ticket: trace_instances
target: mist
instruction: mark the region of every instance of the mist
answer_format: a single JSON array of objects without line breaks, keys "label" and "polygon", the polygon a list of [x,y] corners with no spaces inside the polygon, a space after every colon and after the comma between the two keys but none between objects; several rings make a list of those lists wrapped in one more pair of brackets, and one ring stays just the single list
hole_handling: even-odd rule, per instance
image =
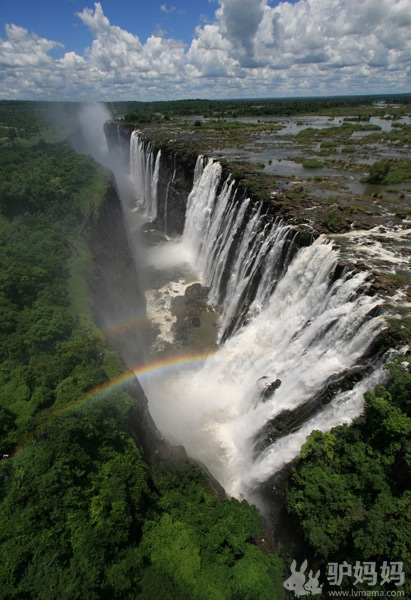
[{"label": "mist", "polygon": [[[70,111],[69,115],[65,113],[63,118],[69,122],[74,132],[68,136],[68,142],[78,153],[91,155],[95,160],[113,172],[116,176],[116,180],[124,178],[128,170],[128,163],[127,166],[122,158],[115,154],[110,153],[104,129],[105,123],[112,120],[113,116],[105,105],[99,102],[93,101],[94,102],[79,104],[76,112]],[[61,120],[61,115],[57,118]]]},{"label": "mist", "polygon": [[[131,178],[128,157],[117,150],[116,145],[111,149],[106,137],[105,124],[114,118],[104,104],[96,102],[76,105],[76,111],[69,107],[66,124],[70,121],[71,133],[66,139],[76,152],[89,155],[97,162],[108,170],[107,176],[111,181],[111,185],[107,185],[107,197],[100,206],[99,213],[95,215],[93,228],[98,234],[92,233],[88,242],[92,248],[98,268],[95,270],[98,276],[90,275],[90,283],[93,300],[93,311],[96,316],[97,325],[105,332],[110,343],[120,354],[129,368],[136,368],[144,362],[145,352],[144,335],[139,324],[145,322],[146,314],[146,303],[141,283],[142,257],[139,232],[141,224],[130,210],[135,204],[135,195]],[[61,112],[58,118],[62,118]]]},{"label": "mist", "polygon": [[75,149],[79,152],[85,154],[90,154],[98,162],[109,168],[111,168],[107,143],[104,131],[104,124],[113,118],[108,110],[103,104],[96,102],[91,103],[82,105],[78,113],[78,125],[81,133],[80,144]]}]

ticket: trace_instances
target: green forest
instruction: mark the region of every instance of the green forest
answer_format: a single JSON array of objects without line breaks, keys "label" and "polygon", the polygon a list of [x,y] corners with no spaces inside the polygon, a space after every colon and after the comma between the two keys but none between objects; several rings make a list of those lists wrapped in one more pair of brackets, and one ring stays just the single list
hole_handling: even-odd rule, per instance
[{"label": "green forest", "polygon": [[[172,467],[162,455],[148,464],[131,435],[130,413],[140,406],[132,385],[104,394],[92,393],[128,370],[94,323],[84,277],[92,262],[83,223],[90,211],[98,214],[110,174],[89,156],[76,154],[44,120],[44,103],[0,102],[0,126],[4,134],[0,142],[0,547],[0,599],[55,600],[93,599],[202,600],[277,600],[295,597],[282,586],[294,557],[300,565],[306,558],[312,571],[320,570],[326,598],[328,563],[375,562],[378,571],[385,563],[403,563],[404,583],[393,577],[375,583],[373,590],[403,590],[411,598],[411,454],[411,357],[393,358],[387,366],[387,384],[366,393],[364,413],[350,426],[337,427],[328,433],[312,432],[292,468],[285,496],[286,514],[293,524],[293,541],[276,539],[276,552],[262,545],[264,523],[256,508],[246,502],[222,497],[205,472],[189,458]],[[392,321],[381,342],[383,348],[411,343],[411,328],[404,322]],[[352,589],[353,578],[344,578],[339,589]],[[356,590],[370,590],[366,580],[355,585]]]},{"label": "green forest", "polygon": [[[178,117],[186,117],[201,116],[208,118],[263,117],[285,117],[301,115],[314,115],[318,114],[327,115],[350,115],[358,113],[360,121],[367,121],[370,116],[384,116],[385,112],[384,107],[378,105],[378,101],[382,101],[389,103],[400,103],[403,108],[411,103],[410,95],[376,96],[353,96],[318,98],[309,98],[226,100],[212,100],[203,99],[149,102],[120,102],[108,104],[110,110],[113,115],[127,123],[154,123]],[[402,108],[391,108],[395,114],[401,114]]]}]

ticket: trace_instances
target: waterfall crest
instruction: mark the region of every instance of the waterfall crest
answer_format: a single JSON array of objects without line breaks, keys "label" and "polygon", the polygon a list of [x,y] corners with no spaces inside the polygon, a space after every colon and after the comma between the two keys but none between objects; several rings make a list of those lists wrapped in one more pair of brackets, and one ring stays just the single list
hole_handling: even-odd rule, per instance
[{"label": "waterfall crest", "polygon": [[[251,497],[255,488],[271,477],[297,454],[307,435],[314,429],[327,430],[343,422],[349,422],[361,413],[363,392],[374,385],[380,374],[367,367],[362,370],[368,378],[333,393],[330,402],[324,407],[317,399],[330,385],[358,365],[375,337],[384,325],[384,318],[378,314],[379,299],[361,293],[365,285],[366,273],[351,274],[346,272],[334,282],[333,274],[339,261],[339,253],[324,235],[307,247],[299,248],[295,242],[296,230],[269,214],[267,205],[238,197],[232,179],[222,180],[222,169],[219,162],[199,156],[197,161],[192,190],[188,198],[184,231],[180,243],[190,251],[195,267],[210,290],[209,301],[221,305],[220,348],[201,365],[167,374],[154,374],[145,384],[152,414],[161,431],[184,446],[191,455],[204,462],[229,493],[238,497]],[[147,171],[153,174],[151,150],[146,148],[146,158],[134,169],[141,181],[142,194],[151,193],[145,184]],[[145,151],[136,134],[132,142],[139,156]],[[280,427],[285,415],[291,416],[292,428]]]}]

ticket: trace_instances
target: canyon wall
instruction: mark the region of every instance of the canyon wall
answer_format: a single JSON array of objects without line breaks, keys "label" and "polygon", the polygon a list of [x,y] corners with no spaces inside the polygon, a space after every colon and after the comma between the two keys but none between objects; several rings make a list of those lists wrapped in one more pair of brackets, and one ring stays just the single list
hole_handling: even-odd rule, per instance
[{"label": "canyon wall", "polygon": [[[92,253],[92,265],[86,276],[91,298],[92,310],[95,322],[104,333],[110,345],[119,352],[128,367],[135,368],[142,364],[144,360],[145,304],[145,298],[139,283],[135,260],[128,241],[127,229],[124,222],[122,205],[113,178],[108,184],[106,193],[98,212],[93,212],[83,234]],[[135,403],[130,413],[129,425],[132,436],[143,453],[144,458],[149,460],[156,451],[165,445],[165,441],[157,429],[148,409],[146,397],[137,377],[126,383],[123,389],[134,399]]]}]

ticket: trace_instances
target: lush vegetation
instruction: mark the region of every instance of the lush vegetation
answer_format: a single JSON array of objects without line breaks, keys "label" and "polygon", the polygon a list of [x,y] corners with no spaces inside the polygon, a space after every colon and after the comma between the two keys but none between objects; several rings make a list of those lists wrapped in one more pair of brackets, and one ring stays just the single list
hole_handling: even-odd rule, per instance
[{"label": "lush vegetation", "polygon": [[[0,331],[0,407],[4,418],[0,443],[0,452],[10,453],[15,445],[22,445],[70,396],[77,397],[107,377],[102,368],[102,349],[88,332],[84,331],[77,315],[73,313],[68,288],[72,258],[77,251],[71,242],[91,202],[98,206],[97,195],[104,182],[105,175],[90,157],[81,157],[64,145],[44,145],[30,147],[0,147],[1,166],[0,205],[2,212],[0,219],[0,311],[2,317]],[[69,376],[74,383],[69,387],[65,381]]]},{"label": "lush vegetation", "polygon": [[[319,114],[357,115],[357,121],[367,121],[371,115],[384,116],[385,108],[377,103],[382,100],[390,104],[400,103],[403,105],[410,104],[411,100],[408,95],[392,96],[360,96],[338,97],[237,100],[212,101],[204,99],[148,102],[128,102],[110,103],[109,107],[113,114],[127,122],[150,123],[181,116],[203,116],[208,118],[276,116],[284,117],[296,115]],[[401,109],[391,109],[394,115],[401,115]],[[346,123],[349,129],[352,123]]]},{"label": "lush vegetation", "polygon": [[0,212],[7,217],[12,217],[25,213],[42,213],[59,220],[69,216],[79,217],[79,198],[99,171],[95,162],[89,157],[77,155],[65,145],[61,144],[51,147],[43,142],[31,147],[7,146],[0,147]]},{"label": "lush vegetation", "polygon": [[333,233],[341,232],[347,228],[347,222],[340,212],[336,210],[329,210],[326,214],[321,224],[329,231]]},{"label": "lush vegetation", "polygon": [[281,561],[272,555],[264,555],[250,539],[259,532],[260,518],[256,510],[245,503],[217,499],[207,488],[207,482],[198,467],[189,463],[173,475],[159,465],[152,475],[127,431],[130,399],[126,394],[117,393],[73,413],[58,422],[6,464],[1,472],[0,539],[3,559],[0,568],[0,598],[68,599],[85,598],[97,599],[128,598],[181,600],[217,598],[226,599],[264,599],[283,598]]},{"label": "lush vegetation", "polygon": [[49,141],[61,139],[68,131],[72,131],[75,126],[77,115],[81,104],[73,102],[20,101],[0,100],[0,145],[17,139],[24,144],[38,142],[41,137]]},{"label": "lush vegetation", "polygon": [[397,184],[406,181],[410,181],[411,177],[411,165],[410,161],[400,160],[391,160],[388,159],[375,162],[370,168],[368,177],[366,179],[366,183],[377,184]]},{"label": "lush vegetation", "polygon": [[22,139],[29,139],[43,131],[45,127],[45,119],[47,103],[42,102],[10,101],[0,100],[0,137],[3,141],[7,140],[12,141],[18,137]]},{"label": "lush vegetation", "polygon": [[[156,123],[176,117],[195,117],[199,116],[208,118],[263,117],[275,116],[282,117],[319,114],[326,115],[349,116],[351,120],[345,120],[344,124],[348,129],[362,127],[368,128],[368,124],[362,125],[371,116],[385,117],[386,104],[390,105],[390,114],[394,117],[399,117],[410,109],[411,99],[408,94],[394,95],[380,96],[359,96],[308,98],[227,100],[190,99],[171,101],[141,102],[132,101],[124,102],[109,102],[105,105],[112,115],[126,123]],[[57,130],[64,131],[67,127],[73,129],[81,103],[76,102],[12,101],[0,100],[0,142],[7,142],[19,138],[23,140],[37,139],[41,133],[45,138]],[[398,130],[408,131],[410,126],[398,123]],[[202,122],[197,119],[197,125]]]},{"label": "lush vegetation", "polygon": [[[310,141],[323,140],[324,137],[333,138],[330,142],[334,142],[335,145],[336,140],[343,142],[347,141],[352,135],[355,132],[379,131],[381,129],[378,125],[368,124],[364,125],[358,122],[344,122],[341,124],[327,127],[325,131],[317,128],[309,127],[298,132],[297,137],[300,141]],[[321,143],[323,149],[325,141]]]},{"label": "lush vegetation", "polygon": [[[387,387],[379,386],[373,391],[365,393],[365,411],[352,425],[336,427],[329,433],[313,432],[302,449],[300,459],[295,466],[287,498],[288,510],[297,521],[316,566],[327,573],[326,564],[331,562],[356,564],[355,561],[376,563],[378,571],[384,562],[402,562],[405,575],[405,596],[410,598],[411,582],[407,579],[411,567],[411,360],[408,356],[388,364],[390,381]],[[399,589],[392,582],[371,589]],[[354,580],[346,579],[342,585],[350,589]],[[370,589],[365,583],[357,585],[356,589]]]},{"label": "lush vegetation", "polygon": [[311,159],[307,159],[303,160],[303,168],[308,169],[312,169],[321,168],[323,167],[323,163],[317,159],[315,158],[309,158]]}]

